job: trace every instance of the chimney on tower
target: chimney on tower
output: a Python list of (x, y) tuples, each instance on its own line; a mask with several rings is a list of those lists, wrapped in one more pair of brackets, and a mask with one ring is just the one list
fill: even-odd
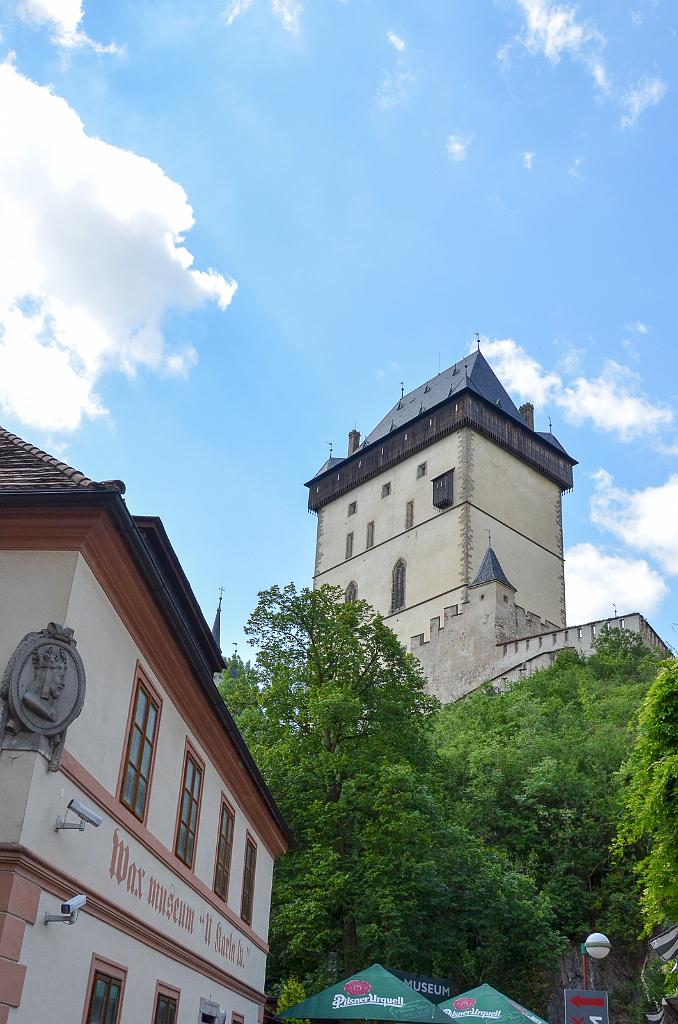
[(527, 402), (520, 406), (519, 411), (521, 416), (528, 427), (534, 431), (534, 408), (533, 403)]
[(349, 432), (348, 439), (348, 456), (350, 456), (359, 448), (361, 435), (355, 428)]

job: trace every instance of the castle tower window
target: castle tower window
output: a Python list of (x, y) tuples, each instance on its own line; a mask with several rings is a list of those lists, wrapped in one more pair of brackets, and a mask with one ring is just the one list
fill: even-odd
[(453, 504), (453, 469), (448, 471), (433, 479), (432, 483), (433, 495), (433, 504), (436, 508), (441, 509), (447, 508)]
[(346, 589), (345, 594), (345, 603), (354, 603), (357, 601), (358, 597), (357, 585), (355, 581), (351, 581)]
[(345, 557), (347, 560), (351, 558), (353, 554), (353, 532), (347, 534), (346, 538), (345, 551)]
[(411, 500), (406, 503), (405, 522), (405, 529), (408, 530), (413, 528), (414, 522), (414, 502), (415, 501)]
[(366, 548), (369, 549), (373, 547), (374, 543), (374, 521), (367, 522), (366, 535)]
[(399, 559), (394, 566), (392, 574), (392, 587), (391, 610), (392, 613), (402, 610), (405, 606), (406, 594), (406, 564), (404, 560)]
[(357, 510), (357, 501), (351, 501), (348, 506), (348, 516), (351, 516), (355, 514)]
[(382, 489), (381, 494), (382, 499), (390, 495), (391, 491), (391, 483), (389, 482), (382, 485)]
[(427, 463), (423, 462), (417, 466), (416, 476), (418, 480), (422, 477), (426, 476), (427, 470)]

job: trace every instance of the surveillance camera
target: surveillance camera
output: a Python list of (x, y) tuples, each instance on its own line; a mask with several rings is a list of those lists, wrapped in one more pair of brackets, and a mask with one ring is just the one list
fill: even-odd
[(61, 904), (61, 915), (71, 915), (75, 913), (85, 906), (87, 900), (85, 895), (76, 895), (66, 902)]
[(87, 900), (85, 895), (80, 894), (73, 897), (60, 905), (60, 914), (54, 914), (46, 913), (44, 919), (44, 924), (48, 924), (54, 922), (72, 925), (76, 922), (79, 912), (86, 904)]
[(103, 821), (103, 817), (82, 803), (78, 799), (74, 798), (69, 801), (67, 806), (71, 810), (83, 821), (87, 822), (95, 827), (99, 827)]

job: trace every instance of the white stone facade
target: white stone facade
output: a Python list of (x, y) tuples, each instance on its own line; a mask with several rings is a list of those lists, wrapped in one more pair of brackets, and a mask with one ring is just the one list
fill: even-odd
[[(511, 453), (470, 428), (463, 428), (404, 460), (323, 507), (319, 510), (314, 585), (335, 584), (344, 590), (355, 581), (358, 597), (371, 603), (406, 645), (414, 634), (428, 635), (430, 619), (443, 616), (443, 608), (466, 603), (468, 590), (488, 545), (488, 531), (505, 571), (527, 607), (537, 609), (538, 616), (563, 626), (565, 622), (561, 497), (559, 486)], [(454, 470), (454, 504), (440, 511), (432, 505), (432, 479), (449, 470)], [(406, 608), (394, 614), (391, 610), (391, 575), (397, 560), (404, 559), (407, 570)], [(406, 529), (406, 506), (414, 502), (413, 528)], [(367, 523), (374, 523), (374, 547), (367, 548)], [(353, 533), (353, 555), (347, 559), (346, 536)], [(418, 467), (426, 464), (426, 475), (418, 475)], [(389, 493), (382, 498), (384, 486), (389, 484)]]

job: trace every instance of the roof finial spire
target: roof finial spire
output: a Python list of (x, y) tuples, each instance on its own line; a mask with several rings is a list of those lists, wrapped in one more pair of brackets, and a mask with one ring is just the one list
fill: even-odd
[(548, 419), (549, 425), (549, 433), (552, 433), (552, 421), (550, 415)]
[(477, 331), (475, 332), (477, 344), (477, 349), (479, 352), (480, 348), (480, 333)]
[(614, 612), (614, 617), (616, 620), (617, 616), (617, 607), (615, 603), (613, 602), (612, 604)]
[(405, 382), (401, 381), (401, 401), (404, 396), (404, 383)]
[(488, 527), (487, 531), (488, 535), (488, 547), (491, 548), (491, 531)]
[(329, 458), (331, 459), (333, 455), (333, 442), (329, 441), (331, 442), (326, 442), (329, 446)]
[(220, 622), (222, 602), (223, 593), (225, 588), (223, 586), (219, 588), (219, 596), (218, 605), (211, 634), (220, 650)]

